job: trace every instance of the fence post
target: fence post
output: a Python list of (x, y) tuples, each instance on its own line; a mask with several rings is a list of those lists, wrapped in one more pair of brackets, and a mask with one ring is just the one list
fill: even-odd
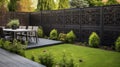
[(82, 14), (81, 16), (82, 13), (80, 12), (82, 12), (80, 8), (79, 9), (79, 19), (80, 27), (79, 31), (80, 35), (79, 33), (80, 37), (80, 41), (82, 41), (81, 34), (82, 36), (82, 32), (81, 25), (82, 27), (81, 19)]
[(104, 27), (103, 20), (103, 7), (100, 7), (100, 45), (103, 45), (103, 31)]
[(29, 14), (29, 25), (31, 25), (31, 12), (27, 14)]

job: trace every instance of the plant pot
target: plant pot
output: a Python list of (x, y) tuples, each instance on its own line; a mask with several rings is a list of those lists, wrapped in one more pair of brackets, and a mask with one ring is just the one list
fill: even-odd
[(12, 29), (17, 29), (17, 26), (16, 25), (12, 25)]

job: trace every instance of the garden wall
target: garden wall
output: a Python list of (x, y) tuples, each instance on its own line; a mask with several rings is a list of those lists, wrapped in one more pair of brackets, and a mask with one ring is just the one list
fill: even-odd
[(31, 13), (30, 18), (30, 25), (41, 25), (43, 28), (46, 35), (49, 35), (49, 32), (53, 29), (55, 28), (56, 29), (60, 32), (64, 32), (66, 33), (70, 31), (71, 30), (73, 30), (77, 36), (78, 39), (76, 40), (83, 42), (87, 42), (88, 40), (89, 35), (94, 31), (98, 33), (101, 39), (101, 44), (105, 45), (109, 45), (114, 44), (115, 39), (120, 35), (120, 5), (115, 5), (111, 6), (97, 7), (84, 8), (76, 9), (57, 10), (55, 11), (45, 11), (33, 13)]

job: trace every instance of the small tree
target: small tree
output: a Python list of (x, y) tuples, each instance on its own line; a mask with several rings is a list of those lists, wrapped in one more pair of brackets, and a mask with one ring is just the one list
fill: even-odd
[(100, 43), (100, 39), (98, 35), (94, 32), (93, 31), (89, 38), (89, 46), (94, 47), (98, 47)]

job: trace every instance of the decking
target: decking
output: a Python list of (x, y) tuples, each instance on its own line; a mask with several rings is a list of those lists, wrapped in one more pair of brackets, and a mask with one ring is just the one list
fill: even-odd
[(27, 47), (28, 49), (31, 48), (41, 47), (46, 46), (56, 45), (62, 43), (62, 41), (51, 40), (49, 39), (39, 38), (38, 43), (32, 42), (29, 43)]
[(11, 53), (0, 48), (0, 67), (46, 67), (42, 65), (38, 63), (37, 63), (25, 58), (13, 53)]

